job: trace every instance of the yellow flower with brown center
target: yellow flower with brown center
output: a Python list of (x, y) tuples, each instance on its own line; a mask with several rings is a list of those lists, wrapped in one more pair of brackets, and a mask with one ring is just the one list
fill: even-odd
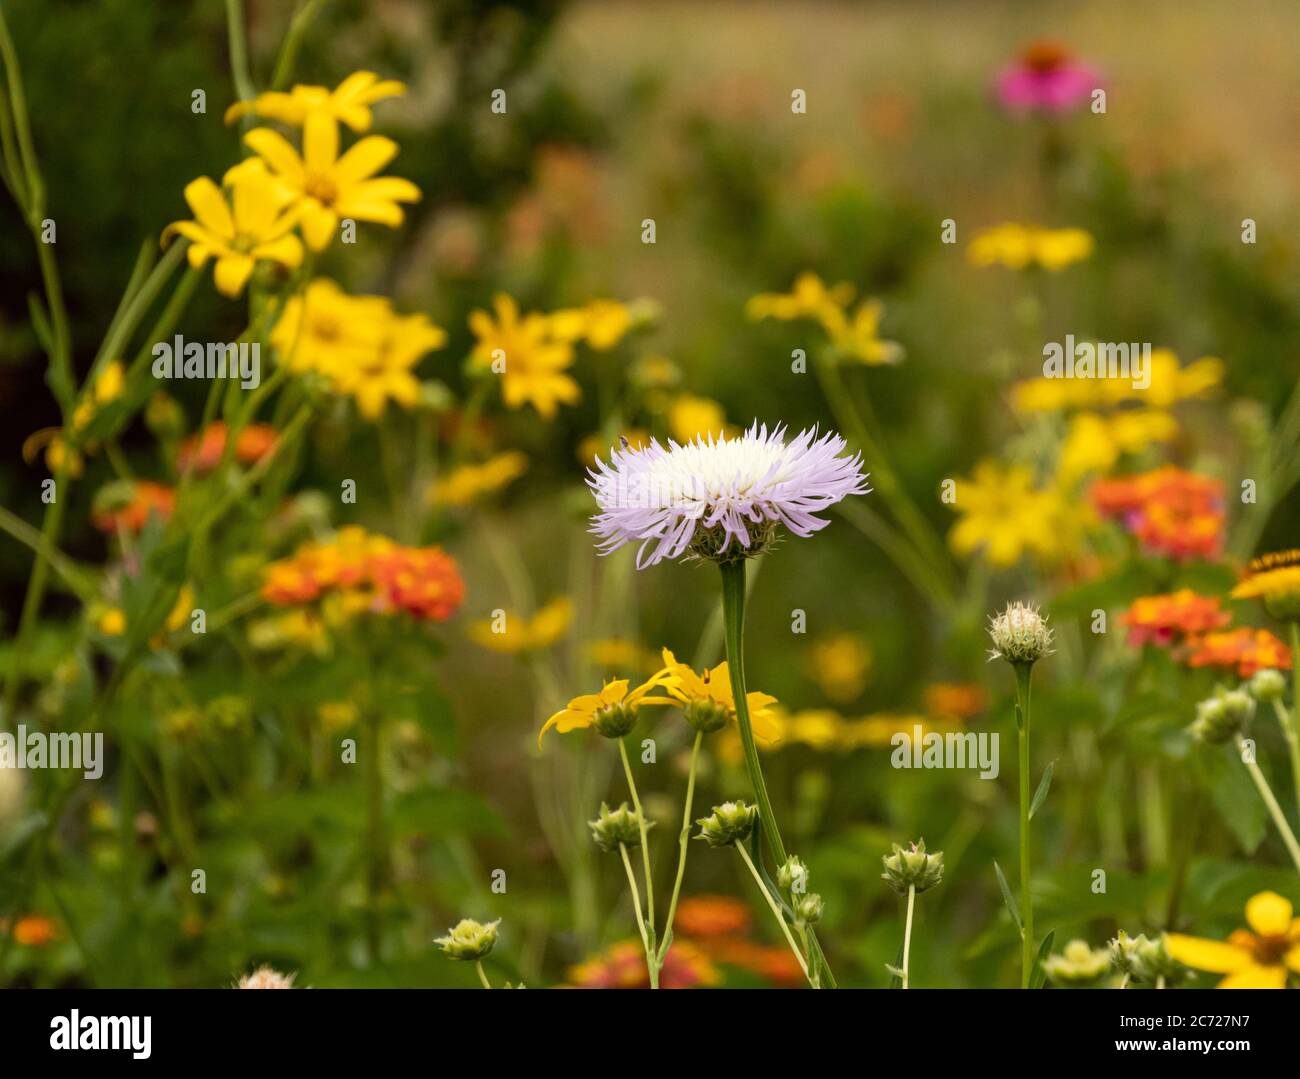
[(226, 178), (232, 190), (229, 204), (221, 189), (207, 176), (190, 181), (183, 192), (196, 220), (172, 222), (162, 233), (163, 244), (175, 233), (192, 242), (186, 253), (191, 266), (198, 269), (215, 257), (214, 281), (219, 292), (233, 298), (240, 294), (259, 260), (272, 261), (293, 269), (302, 261), (302, 242), (291, 232), (298, 219), (298, 211), (288, 205), (291, 199), (263, 168), (239, 167)]
[(382, 338), (377, 348), (359, 357), (357, 363), (338, 365), (331, 374), (335, 391), (354, 397), (361, 415), (372, 421), (380, 418), (389, 399), (409, 410), (419, 402), (420, 384), (413, 371), (425, 354), (446, 345), (447, 333), (422, 314), (400, 316), (393, 314), (386, 322)]
[(469, 638), (481, 646), (495, 652), (513, 654), (539, 650), (551, 646), (567, 634), (574, 615), (574, 604), (568, 596), (560, 596), (546, 604), (529, 619), (509, 611), (502, 611), (498, 618), (472, 623), (468, 629)]
[(495, 317), (480, 309), (470, 312), (469, 325), (477, 340), (471, 356), (472, 365), (501, 377), (503, 399), (507, 407), (515, 410), (529, 403), (547, 420), (553, 417), (559, 404), (575, 404), (581, 396), (580, 386), (566, 371), (574, 363), (571, 343), (556, 338), (547, 316), (535, 312), (521, 316), (516, 302), (504, 293), (494, 296)]
[[(329, 244), (341, 219), (352, 219), (399, 227), (405, 218), (400, 204), (419, 201), (421, 193), (417, 186), (404, 178), (377, 175), (396, 155), (399, 147), (392, 139), (372, 135), (359, 140), (340, 156), (338, 126), (332, 116), (322, 112), (309, 112), (304, 122), (302, 155), (279, 132), (260, 127), (246, 134), (244, 141), (270, 167), (282, 191), (288, 195), (308, 246), (314, 251), (324, 250)], [(247, 172), (245, 163), (234, 168), (241, 177)]]
[[(737, 722), (734, 697), (726, 661), (700, 674), (687, 664), (679, 662), (668, 648), (664, 648), (662, 654), (665, 669), (655, 678), (662, 678), (663, 689), (682, 706), (685, 719), (698, 730), (707, 733)], [(782, 726), (776, 710), (777, 698), (763, 692), (747, 692), (746, 697), (751, 725), (757, 741), (766, 745), (774, 745), (782, 739)]]
[(269, 92), (261, 94), (249, 101), (235, 103), (227, 111), (224, 118), (227, 125), (246, 115), (251, 114), (295, 126), (302, 126), (310, 113), (319, 112), (338, 120), (359, 134), (368, 131), (372, 122), (371, 106), (380, 100), (405, 95), (407, 87), (402, 82), (394, 80), (380, 80), (377, 74), (366, 71), (358, 71), (349, 76), (332, 91), (324, 87), (312, 85), (296, 85), (288, 92)]
[(278, 361), (295, 373), (313, 371), (331, 377), (341, 369), (361, 362), (380, 347), (384, 328), (392, 314), (391, 302), (384, 296), (351, 296), (329, 278), (314, 278), (301, 294), (288, 299), (270, 337)]
[(581, 695), (570, 700), (566, 706), (552, 715), (543, 726), (538, 736), (539, 747), (546, 732), (553, 727), (560, 733), (593, 727), (605, 737), (618, 738), (628, 733), (635, 724), (639, 707), (644, 704), (673, 705), (674, 699), (649, 694), (663, 683), (665, 673), (661, 671), (634, 689), (629, 689), (631, 683), (626, 678), (607, 682), (599, 693)]
[(1196, 969), (1224, 975), (1216, 988), (1227, 989), (1281, 989), (1286, 987), (1289, 973), (1300, 974), (1300, 918), (1293, 918), (1293, 903), (1276, 893), (1265, 891), (1255, 895), (1246, 903), (1245, 916), (1249, 929), (1234, 930), (1224, 942), (1171, 933), (1166, 938), (1169, 954), (1181, 963)]
[(1300, 621), (1300, 548), (1262, 555), (1251, 561), (1243, 578), (1231, 592), (1233, 598), (1259, 598), (1270, 616), (1284, 621)]
[(451, 506), (466, 506), (502, 489), (527, 471), (529, 464), (527, 455), (518, 451), (508, 451), (496, 455), (483, 463), (459, 466), (435, 482), (429, 490), (429, 499), (436, 504)]

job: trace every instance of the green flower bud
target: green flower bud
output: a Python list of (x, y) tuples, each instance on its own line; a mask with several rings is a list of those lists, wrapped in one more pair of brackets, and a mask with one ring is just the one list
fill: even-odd
[(1170, 988), (1186, 980), (1192, 973), (1170, 955), (1164, 933), (1152, 940), (1141, 934), (1130, 938), (1123, 930), (1109, 944), (1112, 962), (1117, 969), (1128, 976), (1133, 983), (1152, 985), (1159, 983)]
[(700, 831), (696, 838), (705, 840), (711, 847), (725, 846), (744, 841), (752, 833), (758, 813), (757, 806), (740, 802), (727, 802), (714, 807), (710, 817), (697, 819), (696, 823), (700, 825)]
[(1092, 949), (1085, 941), (1076, 939), (1067, 944), (1062, 954), (1053, 954), (1043, 961), (1042, 966), (1047, 978), (1055, 985), (1072, 988), (1098, 987), (1112, 972), (1111, 949)]
[(596, 843), (603, 851), (610, 852), (618, 850), (619, 846), (634, 847), (639, 846), (641, 817), (624, 801), (617, 809), (611, 810), (606, 803), (602, 803), (598, 817), (588, 823)]
[(919, 840), (907, 849), (893, 843), (893, 854), (882, 858), (885, 871), (882, 876), (897, 893), (904, 895), (914, 886), (918, 895), (943, 881), (943, 852), (926, 853), (924, 840)]
[(1010, 604), (1000, 613), (990, 619), (988, 631), (994, 647), (990, 658), (1002, 658), (1015, 665), (1029, 665), (1052, 653), (1053, 632), (1037, 608), (1018, 602)]
[(810, 925), (819, 921), (823, 913), (823, 901), (820, 895), (816, 893), (807, 893), (796, 898), (794, 905), (794, 910), (797, 921)]
[(1246, 691), (1218, 689), (1214, 696), (1198, 703), (1196, 718), (1188, 729), (1195, 739), (1209, 744), (1221, 744), (1240, 734), (1254, 713), (1255, 700)]
[(597, 732), (607, 738), (621, 738), (630, 732), (636, 724), (637, 714), (636, 706), (629, 706), (619, 703), (600, 708), (595, 711), (592, 722)]
[(722, 705), (706, 698), (695, 698), (688, 703), (683, 714), (688, 724), (701, 733), (713, 733), (725, 727), (730, 717), (730, 712)]
[(1280, 671), (1273, 669), (1265, 669), (1257, 672), (1248, 684), (1249, 691), (1259, 702), (1269, 702), (1283, 699), (1286, 688), (1286, 679)]
[(470, 961), (481, 959), (489, 954), (496, 943), (500, 919), (484, 924), (471, 919), (462, 919), (456, 926), (450, 929), (448, 935), (435, 940), (445, 955), (453, 959)]
[(777, 882), (780, 888), (790, 892), (795, 895), (803, 895), (807, 890), (809, 872), (804, 862), (797, 856), (792, 855), (787, 860), (777, 871)]

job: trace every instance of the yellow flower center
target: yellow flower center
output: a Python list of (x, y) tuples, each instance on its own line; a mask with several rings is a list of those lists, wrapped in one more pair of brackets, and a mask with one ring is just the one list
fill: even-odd
[(313, 174), (307, 176), (304, 188), (305, 194), (316, 199), (326, 205), (330, 204), (337, 198), (338, 192), (336, 184), (330, 176), (323, 174)]

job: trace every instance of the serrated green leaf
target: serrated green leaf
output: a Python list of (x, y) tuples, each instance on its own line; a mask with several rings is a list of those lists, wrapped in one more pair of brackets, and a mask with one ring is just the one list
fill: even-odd
[(1047, 767), (1032, 799), (1028, 815), (1029, 819), (1032, 820), (1037, 810), (1045, 799), (1051, 787), (1055, 761), (1051, 761)]
[(1017, 904), (1007, 882), (1004, 874), (996, 860), (993, 863), (999, 886), (1005, 903), (1014, 923), (1019, 931), (1023, 932), (1023, 926)]

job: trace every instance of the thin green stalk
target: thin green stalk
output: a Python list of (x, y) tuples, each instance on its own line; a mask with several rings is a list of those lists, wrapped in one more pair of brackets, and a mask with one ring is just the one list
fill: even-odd
[(1297, 723), (1295, 711), (1289, 712), (1279, 699), (1273, 699), (1273, 706), (1280, 727), (1287, 745), (1292, 771), (1293, 789), (1297, 804), (1297, 810), (1300, 811), (1300, 739), (1297, 735)]
[(1282, 810), (1252, 752), (1247, 752), (1244, 738), (1238, 734), (1236, 742), (1244, 764), (1248, 771), (1278, 830), (1298, 872), (1300, 872), (1300, 845), (1289, 825)]
[(4, 531), (39, 555), (43, 556), (73, 592), (84, 602), (89, 602), (96, 594), (94, 586), (89, 576), (80, 569), (75, 562), (59, 549), (46, 541), (44, 534), (5, 508), (0, 507), (0, 531)]
[(914, 907), (916, 892), (915, 885), (909, 885), (902, 960), (902, 971), (901, 980), (903, 989), (909, 989), (910, 948), (914, 911)]
[(271, 90), (282, 91), (290, 84), (297, 55), (304, 35), (315, 15), (322, 5), (323, 0), (306, 0), (295, 13), (280, 48), (271, 83)]
[(766, 887), (743, 842), (738, 842), (733, 844), (753, 877), (757, 886), (781, 928), (783, 933), (805, 976), (812, 985), (816, 985), (809, 971), (809, 966), (795, 940), (779, 906)]
[[(743, 650), (743, 639), (746, 591), (745, 586), (745, 561), (741, 559), (721, 563), (725, 644), (732, 690), (748, 775), (756, 797), (764, 838), (774, 861), (779, 866), (786, 862), (787, 856), (779, 831), (762, 771), (748, 709)], [(832, 988), (836, 987), (835, 979), (822, 953), (814, 930), (809, 927), (810, 951), (823, 972), (825, 983)]]
[(672, 939), (672, 931), (687, 859), (690, 836), (691, 817), (698, 758), (703, 736), (703, 731), (696, 733), (693, 745), (689, 768), (683, 816), (683, 823), (679, 838), (679, 857), (674, 887), (672, 893), (663, 935), (657, 958), (662, 965)]
[(1019, 858), (1021, 893), (1022, 943), (1022, 988), (1029, 988), (1035, 961), (1031, 875), (1030, 806), (1030, 765), (1029, 748), (1030, 726), (1030, 692), (1031, 666), (1027, 664), (1016, 664), (1019, 774)]
[(624, 866), (634, 903), (634, 911), (646, 958), (649, 981), (652, 989), (658, 989), (658, 967), (650, 945), (650, 940), (642, 910), (640, 895), (627, 851), (626, 844), (620, 843), (619, 848), (622, 862)]
[(232, 78), (238, 95), (241, 101), (248, 101), (254, 98), (256, 94), (249, 69), (247, 39), (242, 4), (242, 0), (226, 0), (226, 9)]
[(371, 963), (379, 961), (382, 935), (379, 908), (379, 894), (382, 886), (384, 870), (382, 805), (381, 736), (381, 719), (373, 701), (367, 706), (367, 723), (368, 735), (365, 762), (367, 821), (367, 948)]
[(493, 989), (484, 971), (481, 960), (476, 960), (475, 965), (481, 983), (484, 989)]
[(621, 737), (618, 741), (620, 755), (630, 793), (639, 822), (640, 844), (642, 853), (646, 900), (647, 921), (649, 926), (648, 949), (652, 952), (655, 947), (655, 924), (653, 888), (650, 857), (648, 847), (648, 827), (642, 808), (626, 748), (625, 739)]

